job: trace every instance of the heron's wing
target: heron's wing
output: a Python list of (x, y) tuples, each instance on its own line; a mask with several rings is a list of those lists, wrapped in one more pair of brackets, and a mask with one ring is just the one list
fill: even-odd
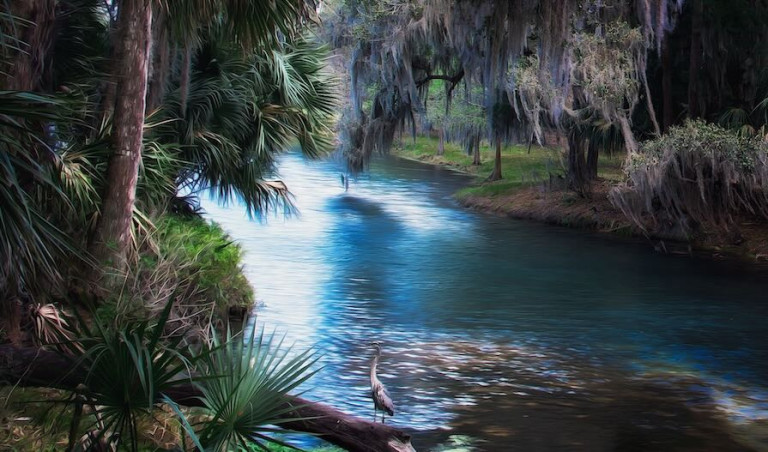
[(378, 385), (374, 390), (374, 397), (377, 404), (383, 410), (387, 412), (390, 416), (394, 416), (394, 411), (395, 409), (394, 404), (389, 394), (386, 389), (383, 385)]

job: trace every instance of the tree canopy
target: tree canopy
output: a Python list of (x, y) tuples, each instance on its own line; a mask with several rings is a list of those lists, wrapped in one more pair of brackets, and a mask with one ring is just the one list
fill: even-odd
[[(352, 115), (362, 139), (351, 141), (345, 152), (356, 169), (375, 151), (387, 151), (393, 135), (423, 112), (425, 86), (442, 79), (453, 93), (453, 85), (481, 86), (488, 140), (522, 141), (531, 136), (541, 143), (548, 128), (566, 132), (587, 119), (591, 124), (606, 123), (617, 128), (628, 151), (637, 152), (637, 138), (652, 137), (688, 116), (716, 120), (725, 112), (731, 123), (753, 127), (753, 110), (766, 95), (763, 68), (767, 56), (761, 39), (747, 36), (766, 36), (764, 21), (768, 13), (768, 6), (749, 1), (731, 2), (713, 0), (671, 1), (667, 0), (565, 1), (535, 0), (498, 1), (432, 0), (374, 2), (361, 0), (348, 0), (337, 3), (335, 13), (329, 16), (329, 40), (338, 47), (351, 47)], [(494, 114), (506, 101), (514, 111), (505, 121), (494, 121)], [(589, 139), (581, 133), (582, 138), (571, 143), (577, 155)], [(499, 133), (499, 126), (515, 129), (519, 133)], [(569, 172), (580, 172), (579, 168), (569, 167)], [(576, 114), (587, 108), (589, 114)]]
[[(38, 0), (4, 5), (0, 11), (0, 98), (0, 140), (3, 178), (0, 241), (0, 288), (9, 319), (18, 317), (17, 303), (65, 298), (70, 288), (82, 285), (82, 278), (101, 272), (104, 264), (124, 269), (112, 256), (133, 257), (153, 228), (152, 221), (164, 212), (194, 210), (194, 197), (202, 190), (212, 190), (224, 201), (241, 198), (254, 216), (278, 206), (290, 206), (286, 185), (274, 179), (274, 157), (295, 142), (311, 157), (328, 152), (333, 144), (331, 127), (336, 99), (334, 78), (324, 69), (324, 49), (304, 35), (314, 17), (315, 3), (302, 0), (279, 0), (275, 2), (144, 1)], [(143, 14), (142, 24), (120, 22), (137, 19)], [(120, 223), (108, 233), (103, 227)]]

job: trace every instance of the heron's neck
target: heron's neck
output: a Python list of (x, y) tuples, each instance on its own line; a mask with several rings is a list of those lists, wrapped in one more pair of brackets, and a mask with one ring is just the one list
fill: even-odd
[(371, 363), (370, 373), (370, 377), (372, 382), (377, 379), (376, 375), (377, 367), (381, 354), (381, 350), (377, 349), (376, 353), (374, 355), (373, 359)]

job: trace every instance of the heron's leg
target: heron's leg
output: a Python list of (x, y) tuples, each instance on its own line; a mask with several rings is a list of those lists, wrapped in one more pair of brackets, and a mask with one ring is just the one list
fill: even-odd
[(374, 424), (377, 420), (377, 410), (375, 404), (374, 407)]

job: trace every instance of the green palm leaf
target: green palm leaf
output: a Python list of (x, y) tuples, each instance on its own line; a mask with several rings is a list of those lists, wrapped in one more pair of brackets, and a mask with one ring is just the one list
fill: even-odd
[(66, 99), (26, 92), (0, 91), (0, 181), (0, 205), (4, 206), (0, 212), (0, 256), (4, 257), (0, 265), (0, 286), (12, 293), (22, 287), (31, 292), (39, 292), (46, 284), (59, 279), (61, 275), (57, 266), (57, 257), (69, 254), (79, 255), (65, 234), (50, 218), (41, 199), (52, 197), (57, 202), (67, 204), (64, 194), (50, 170), (58, 160), (58, 156), (48, 145), (38, 128), (42, 124), (67, 122), (68, 104)]
[(90, 329), (83, 318), (78, 318), (77, 327), (67, 336), (76, 335), (76, 340), (65, 340), (58, 344), (61, 349), (78, 357), (79, 364), (88, 370), (83, 395), (89, 403), (96, 407), (96, 417), (102, 421), (102, 425), (95, 424), (101, 436), (116, 435), (123, 444), (133, 450), (138, 450), (137, 422), (140, 416), (150, 415), (156, 404), (164, 398), (163, 393), (177, 384), (188, 384), (190, 379), (181, 377), (189, 374), (196, 359), (181, 346), (181, 336), (165, 337), (164, 332), (174, 300), (172, 296), (157, 320), (131, 321), (118, 328), (102, 324), (98, 317)]
[(308, 156), (318, 156), (330, 151), (333, 143), (330, 125), (335, 107), (334, 80), (323, 70), (325, 50), (303, 39), (284, 44), (281, 50), (244, 52), (241, 46), (222, 29), (213, 29), (196, 55), (184, 111), (181, 111), (181, 87), (169, 95), (162, 111), (165, 125), (156, 130), (154, 136), (159, 143), (179, 143), (178, 161), (182, 162), (175, 184), (192, 193), (209, 190), (225, 203), (238, 198), (244, 201), (250, 214), (257, 216), (280, 207), (289, 213), (293, 209), (287, 186), (273, 179), (275, 158), (297, 142)]
[(263, 331), (257, 335), (253, 331), (244, 343), (228, 334), (223, 344), (216, 340), (214, 350), (202, 361), (201, 373), (210, 377), (199, 383), (205, 407), (200, 412), (206, 419), (196, 434), (206, 451), (245, 450), (250, 444), (263, 445), (269, 442), (281, 443), (268, 435), (280, 431), (279, 425), (288, 421), (285, 415), (293, 411), (288, 394), (305, 382), (316, 372), (310, 369), (318, 359), (315, 353), (310, 350), (294, 354), (291, 347), (284, 347), (284, 338), (279, 338), (274, 334), (266, 336)]

